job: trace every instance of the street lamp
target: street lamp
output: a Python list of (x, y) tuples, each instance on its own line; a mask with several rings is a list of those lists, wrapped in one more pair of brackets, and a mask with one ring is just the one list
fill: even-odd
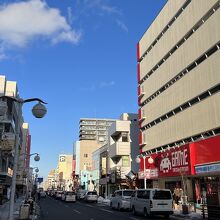
[(145, 186), (147, 185), (146, 182), (147, 181), (146, 174), (146, 161), (145, 160), (148, 156), (148, 163), (151, 164), (155, 161), (154, 160), (151, 156), (143, 155), (142, 154), (137, 157), (136, 158), (136, 162), (139, 163), (141, 162), (141, 159), (139, 158), (143, 158), (144, 172), (144, 189), (148, 188)]
[[(14, 202), (15, 193), (16, 185), (16, 178), (18, 162), (18, 157), (19, 141), (19, 137), (20, 129), (22, 121), (21, 120), (20, 115), (22, 115), (22, 108), (23, 104), (29, 102), (38, 101), (38, 105), (37, 103), (34, 107), (33, 105), (32, 111), (33, 115), (37, 118), (40, 118), (44, 117), (47, 112), (47, 110), (45, 106), (42, 104), (48, 104), (38, 98), (33, 98), (24, 100), (24, 99), (14, 97), (6, 96), (0, 96), (0, 99), (5, 100), (9, 100), (12, 102), (16, 102), (18, 106), (18, 120), (15, 127), (16, 138), (15, 139), (15, 146), (14, 163), (12, 180), (11, 187), (10, 205), (9, 214), (9, 220), (13, 220)], [(4, 107), (1, 113), (2, 115), (6, 114), (7, 110), (7, 107)], [(4, 113), (3, 111), (4, 109)]]

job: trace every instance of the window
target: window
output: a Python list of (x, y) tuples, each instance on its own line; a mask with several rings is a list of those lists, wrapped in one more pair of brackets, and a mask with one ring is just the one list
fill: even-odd
[(137, 191), (137, 198), (143, 198), (144, 191)]
[(160, 190), (156, 190), (152, 192), (153, 194), (153, 199), (158, 200), (163, 200), (161, 199), (167, 200), (172, 199), (170, 191)]
[(129, 156), (122, 156), (122, 166), (125, 167), (129, 167), (130, 165), (129, 160)]
[(144, 191), (143, 194), (142, 198), (143, 196), (143, 199), (149, 199), (150, 197), (150, 191)]
[(122, 142), (128, 142), (128, 133), (122, 133)]
[(87, 158), (88, 156), (88, 154), (84, 154), (84, 157)]

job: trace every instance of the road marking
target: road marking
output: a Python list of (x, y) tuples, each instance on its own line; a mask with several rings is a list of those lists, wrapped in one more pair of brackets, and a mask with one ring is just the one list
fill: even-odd
[(108, 210), (104, 209), (100, 209), (100, 210), (105, 211), (111, 213), (113, 213), (113, 211)]
[(92, 207), (94, 206), (86, 204), (86, 206), (94, 208)]
[(74, 209), (72, 210), (78, 214), (80, 214), (82, 213), (77, 210)]
[(140, 220), (137, 218), (133, 217), (129, 217), (130, 219), (135, 220)]
[(65, 205), (65, 207), (70, 207), (67, 205)]

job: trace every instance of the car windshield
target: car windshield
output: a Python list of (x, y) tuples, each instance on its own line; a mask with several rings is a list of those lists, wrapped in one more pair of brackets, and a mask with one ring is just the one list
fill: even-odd
[(163, 200), (161, 199), (168, 200), (172, 198), (171, 195), (170, 191), (159, 190), (155, 190), (154, 192), (153, 190), (153, 199), (158, 200)]
[(133, 192), (134, 191), (129, 190), (131, 191), (125, 190), (127, 191), (123, 191), (123, 196), (131, 196)]
[(97, 192), (88, 192), (87, 195), (97, 195)]

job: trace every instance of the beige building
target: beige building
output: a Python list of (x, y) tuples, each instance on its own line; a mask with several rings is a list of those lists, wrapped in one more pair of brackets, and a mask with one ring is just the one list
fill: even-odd
[[(220, 171), (217, 166), (210, 168), (211, 164), (218, 164), (220, 158), (216, 158), (216, 152), (209, 156), (211, 149), (217, 149), (220, 143), (219, 139), (220, 129), (220, 76), (219, 72), (220, 66), (220, 27), (219, 23), (220, 19), (220, 1), (214, 0), (205, 1), (201, 0), (179, 0), (173, 1), (169, 0), (165, 5), (156, 18), (144, 34), (137, 46), (138, 74), (138, 97), (139, 101), (140, 145), (142, 156), (147, 156), (150, 162), (145, 161), (150, 168), (153, 163), (154, 159), (157, 158), (156, 168), (150, 169), (147, 178), (149, 179), (159, 177), (159, 187), (175, 187), (175, 182), (187, 188), (189, 199), (193, 199), (192, 197), (193, 193), (198, 193), (194, 197), (201, 197), (198, 187), (203, 187), (207, 190), (209, 185), (220, 181), (218, 177)], [(177, 154), (184, 155), (184, 161), (180, 163), (178, 158), (172, 158)], [(209, 174), (208, 169), (215, 169), (217, 176)], [(204, 178), (193, 178), (189, 181), (193, 175), (201, 176), (201, 172)], [(185, 183), (181, 179), (181, 175), (188, 176)], [(143, 170), (143, 160), (140, 168)], [(194, 184), (197, 188), (193, 192)], [(207, 147), (202, 150), (202, 145)], [(199, 158), (205, 158), (202, 162)], [(191, 147), (195, 147), (193, 152)], [(200, 157), (198, 155), (206, 153)], [(200, 167), (201, 163), (205, 167)], [(189, 159), (194, 156), (193, 160)], [(216, 148), (212, 147), (216, 144)], [(191, 163), (191, 167), (187, 166)], [(164, 160), (160, 159), (162, 156)]]
[(100, 147), (100, 144), (95, 140), (81, 140), (80, 143), (80, 151), (79, 158), (75, 158), (79, 160), (79, 170), (91, 170), (92, 166), (92, 153)]
[(60, 153), (59, 158), (57, 171), (58, 173), (58, 178), (59, 184), (58, 184), (61, 188), (66, 190), (70, 190), (72, 185), (72, 169), (73, 159), (73, 155), (61, 154)]
[(197, 0), (193, 1), (179, 0), (177, 1), (168, 1), (160, 13), (140, 40), (138, 48), (139, 84), (139, 99), (143, 149), (145, 151), (158, 149), (186, 141), (196, 135), (201, 135), (205, 132), (211, 131), (220, 126), (220, 96), (219, 92), (220, 75), (218, 72), (220, 65), (220, 55), (219, 51), (220, 29), (219, 22), (220, 18), (219, 1), (216, 0), (204, 1)]

